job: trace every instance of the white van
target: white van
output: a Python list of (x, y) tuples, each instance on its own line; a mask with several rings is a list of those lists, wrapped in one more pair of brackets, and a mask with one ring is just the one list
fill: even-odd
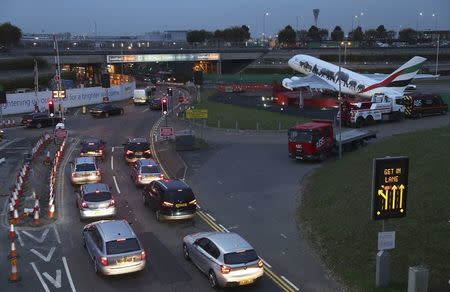
[(135, 89), (134, 92), (133, 101), (135, 105), (142, 104), (147, 104), (150, 102), (151, 94), (151, 90), (148, 86), (147, 88), (141, 89)]

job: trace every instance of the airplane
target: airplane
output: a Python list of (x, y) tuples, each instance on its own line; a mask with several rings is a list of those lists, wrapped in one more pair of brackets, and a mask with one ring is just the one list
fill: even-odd
[(437, 77), (432, 75), (424, 74), (417, 75), (418, 71), (426, 61), (426, 58), (415, 56), (396, 70), (391, 75), (377, 74), (360, 74), (342, 67), (339, 72), (338, 66), (314, 57), (307, 55), (299, 54), (289, 59), (288, 64), (294, 70), (306, 75), (305, 77), (299, 77), (295, 76), (283, 79), (282, 84), (285, 88), (292, 90), (301, 87), (307, 87), (311, 89), (322, 90), (326, 90), (338, 92), (340, 87), (341, 93), (354, 96), (370, 98), (377, 93), (382, 93), (389, 96), (401, 96), (408, 87), (410, 82), (415, 78), (426, 78)]

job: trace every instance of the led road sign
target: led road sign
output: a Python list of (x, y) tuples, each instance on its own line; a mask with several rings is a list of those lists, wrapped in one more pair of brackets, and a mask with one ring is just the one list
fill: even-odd
[(409, 165), (409, 157), (387, 157), (385, 158), (375, 158), (373, 164), (373, 181), (372, 204), (372, 220), (378, 220), (405, 217), (407, 209), (408, 171)]

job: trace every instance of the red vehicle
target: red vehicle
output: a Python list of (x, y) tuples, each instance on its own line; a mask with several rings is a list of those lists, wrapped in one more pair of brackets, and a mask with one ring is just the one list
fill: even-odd
[(307, 160), (318, 160), (323, 161), (330, 155), (337, 152), (339, 145), (339, 140), (342, 140), (342, 150), (348, 150), (362, 146), (363, 146), (365, 141), (376, 137), (376, 133), (372, 131), (355, 129), (345, 131), (340, 134), (334, 134), (333, 123), (331, 120), (313, 120), (312, 122), (301, 124), (291, 127), (288, 131), (288, 146), (289, 156), (294, 159)]

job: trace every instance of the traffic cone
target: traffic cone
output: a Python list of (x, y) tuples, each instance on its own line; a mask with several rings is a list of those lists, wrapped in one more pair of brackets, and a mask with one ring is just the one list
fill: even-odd
[(17, 191), (14, 191), (12, 194), (12, 198), (13, 198), (15, 202), (15, 206), (21, 205), (20, 204), (21, 202), (19, 196), (17, 195)]
[(55, 205), (53, 204), (52, 204), (49, 209), (48, 212), (48, 218), (50, 219), (54, 218), (55, 209)]
[(9, 216), (12, 217), (13, 217), (14, 209), (14, 207), (12, 203), (10, 201), (9, 206)]
[(14, 119), (12, 121), (12, 127), (15, 127), (16, 125), (16, 123)]
[(8, 118), (7, 123), (7, 127), (10, 127), (11, 126), (11, 122)]
[(40, 199), (35, 199), (34, 208), (35, 213), (36, 211), (39, 212), (40, 211), (39, 200)]
[(9, 238), (12, 240), (17, 237), (17, 235), (15, 231), (14, 224), (10, 224)]
[(9, 281), (12, 282), (17, 282), (21, 280), (20, 276), (17, 269), (17, 258), (12, 258), (11, 261), (12, 268), (11, 269), (11, 273), (9, 277)]
[(15, 242), (13, 241), (11, 241), (11, 248), (9, 253), (8, 256), (9, 259), (16, 258), (20, 257), (19, 256), (17, 252)]
[(19, 216), (18, 211), (16, 208), (13, 213), (13, 218), (10, 219), (10, 224), (12, 224), (16, 225), (20, 222), (19, 220)]
[(34, 217), (32, 222), (33, 223), (31, 224), (35, 226), (40, 224), (39, 211), (35, 211), (34, 213)]
[(49, 165), (51, 164), (50, 151), (47, 151), (46, 158), (45, 156), (44, 163), (45, 165)]

